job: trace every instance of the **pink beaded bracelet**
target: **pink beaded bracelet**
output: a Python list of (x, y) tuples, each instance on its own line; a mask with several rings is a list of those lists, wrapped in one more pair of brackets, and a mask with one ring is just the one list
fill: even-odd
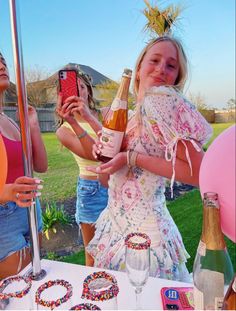
[[(112, 299), (112, 298), (117, 296), (119, 292), (119, 289), (115, 277), (109, 274), (104, 271), (99, 271), (101, 272), (97, 272), (93, 273), (86, 277), (84, 281), (83, 286), (82, 298), (85, 298), (94, 301), (102, 301)], [(106, 290), (102, 290), (99, 292), (95, 291), (90, 288), (90, 283), (96, 280), (97, 279), (103, 279), (107, 280), (111, 282), (111, 286), (107, 289)]]
[[(131, 233), (126, 236), (125, 241), (125, 245), (130, 248), (137, 250), (140, 250), (149, 248), (151, 244), (151, 241), (147, 234), (138, 232), (134, 232), (136, 233)], [(131, 240), (134, 238), (136, 237), (140, 237), (144, 239), (144, 242), (137, 242)]]
[[(5, 279), (0, 282), (0, 300), (11, 298), (21, 298), (26, 295), (29, 291), (31, 287), (32, 283), (31, 279), (28, 277), (18, 276), (14, 276)], [(19, 281), (23, 281), (26, 283), (26, 287), (23, 290), (10, 293), (3, 293), (3, 292), (7, 287), (9, 285), (14, 282), (21, 282)]]
[[(46, 307), (50, 307), (52, 309), (51, 310), (65, 302), (69, 300), (72, 295), (73, 291), (72, 290), (72, 285), (68, 282), (64, 280), (60, 280), (58, 279), (53, 281), (51, 280), (41, 285), (37, 290), (35, 296), (35, 301), (36, 303)], [(41, 299), (41, 295), (43, 291), (55, 285), (59, 285), (65, 287), (67, 291), (65, 295), (63, 297), (56, 300), (55, 301), (51, 300), (45, 300)]]
[(101, 310), (100, 308), (93, 304), (89, 303), (83, 303), (76, 305), (71, 308), (70, 310)]

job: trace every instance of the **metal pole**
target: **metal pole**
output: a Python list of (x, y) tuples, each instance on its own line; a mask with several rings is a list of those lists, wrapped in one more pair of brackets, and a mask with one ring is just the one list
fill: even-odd
[[(21, 42), (20, 29), (20, 23), (19, 14), (17, 15), (16, 0), (9, 0), (10, 8), (12, 39), (15, 71), (17, 91), (18, 100), (19, 116), (20, 123), (22, 144), (23, 152), (24, 172), (26, 176), (33, 177), (33, 172), (32, 165), (31, 140), (28, 116), (28, 105), (27, 98), (24, 75), (23, 58)], [(28, 209), (28, 215), (30, 231), (31, 245), (32, 275), (31, 273), (32, 278), (38, 280), (43, 278), (46, 274), (44, 270), (41, 270), (40, 256), (37, 225), (37, 221), (36, 206), (34, 201), (33, 204)]]

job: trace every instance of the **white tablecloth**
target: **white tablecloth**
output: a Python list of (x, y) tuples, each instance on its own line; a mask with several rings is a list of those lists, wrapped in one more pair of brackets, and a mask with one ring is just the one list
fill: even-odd
[[(63, 304), (62, 306), (55, 309), (68, 309), (77, 304), (85, 302), (81, 297), (84, 279), (90, 274), (96, 271), (101, 271), (101, 269), (93, 268), (84, 266), (53, 261), (43, 259), (41, 262), (41, 268), (46, 270), (47, 274), (44, 279), (37, 281), (33, 281), (30, 293), (23, 299), (13, 298), (5, 310), (14, 309), (18, 310), (21, 309), (37, 309), (37, 306), (34, 301), (34, 296), (37, 289), (40, 285), (48, 281), (48, 280), (63, 279), (69, 282), (73, 287), (73, 295), (68, 303)], [(181, 287), (190, 286), (192, 284), (173, 281), (170, 281), (163, 279), (149, 277), (146, 285), (144, 286), (142, 296), (142, 308), (152, 310), (162, 310), (162, 305), (160, 293), (161, 288), (170, 286), (173, 287)], [(116, 277), (120, 291), (117, 298), (118, 304), (118, 309), (122, 309), (135, 310), (135, 296), (134, 289), (130, 284), (126, 273), (106, 270), (109, 274), (110, 273)], [(21, 274), (25, 273), (30, 269), (30, 265), (23, 270)], [(58, 293), (58, 297), (63, 296)], [(28, 302), (31, 306), (29, 308)], [(54, 290), (56, 290), (56, 286)]]

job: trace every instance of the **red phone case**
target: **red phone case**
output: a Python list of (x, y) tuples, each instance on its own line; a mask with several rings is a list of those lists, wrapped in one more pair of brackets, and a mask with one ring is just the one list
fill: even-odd
[(191, 287), (163, 287), (161, 290), (161, 295), (163, 307), (164, 310), (194, 310), (193, 295), (193, 288)]
[(59, 85), (60, 93), (62, 93), (62, 101), (64, 104), (64, 102), (68, 97), (73, 96), (79, 96), (79, 93), (77, 81), (77, 73), (75, 70), (63, 69), (65, 70), (60, 70), (58, 74), (59, 74)]

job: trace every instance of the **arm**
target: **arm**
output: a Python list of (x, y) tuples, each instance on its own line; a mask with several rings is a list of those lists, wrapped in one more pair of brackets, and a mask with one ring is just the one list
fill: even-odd
[[(175, 167), (175, 179), (180, 182), (193, 185), (199, 187), (199, 172), (202, 159), (204, 154), (203, 151), (197, 152), (194, 148), (191, 143), (185, 141), (186, 145), (187, 145), (192, 165), (192, 177), (191, 175), (190, 168), (186, 157), (184, 145), (180, 142), (178, 143), (178, 147), (176, 160)], [(137, 167), (138, 166), (158, 175), (171, 179), (173, 173), (172, 162), (167, 161), (163, 158), (159, 158), (145, 155), (139, 153), (136, 160)]]
[(80, 127), (78, 123), (75, 123), (72, 127), (74, 131), (74, 133), (69, 129), (64, 127), (60, 127), (56, 132), (56, 135), (60, 142), (67, 148), (72, 152), (74, 153), (80, 157), (96, 161), (92, 154), (92, 147), (94, 143), (94, 140), (88, 135), (83, 136), (80, 140), (77, 136), (77, 135), (81, 135), (84, 131), (82, 127)]
[(33, 167), (36, 172), (38, 172), (42, 173), (46, 171), (48, 166), (46, 149), (45, 148), (42, 138), (41, 134), (36, 110), (31, 106), (28, 107), (29, 122), (31, 138), (32, 145), (32, 149)]
[[(177, 155), (175, 166), (175, 179), (181, 182), (192, 185), (197, 186), (199, 185), (199, 170), (202, 158), (203, 158), (203, 152), (197, 152), (194, 148), (191, 143), (184, 141), (187, 145), (192, 165), (192, 169), (193, 173), (191, 177), (189, 165), (185, 153), (185, 148), (183, 144), (179, 141)], [(172, 162), (167, 161), (163, 158), (156, 157), (138, 153), (136, 160), (136, 166), (140, 167), (153, 173), (167, 178), (171, 179), (173, 173)], [(112, 174), (127, 164), (127, 152), (120, 152), (110, 161), (97, 167), (96, 169), (89, 167), (88, 170), (93, 171), (99, 174)]]

